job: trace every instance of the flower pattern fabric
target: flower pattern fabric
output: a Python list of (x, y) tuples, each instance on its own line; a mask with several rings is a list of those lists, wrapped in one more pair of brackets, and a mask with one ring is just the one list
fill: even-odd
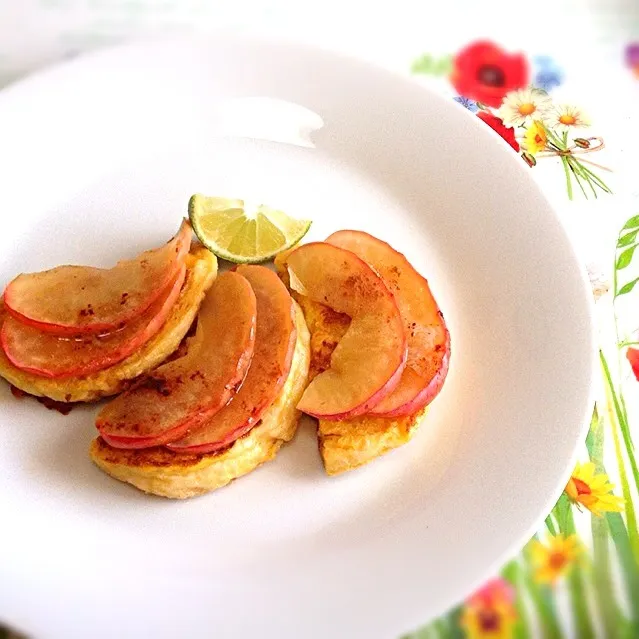
[[(639, 331), (636, 316), (626, 331), (621, 328), (617, 306), (623, 302), (636, 315), (639, 299), (639, 211), (634, 211), (620, 230), (615, 246), (611, 246), (612, 283), (593, 281), (593, 296), (597, 304), (608, 304), (616, 336), (614, 345), (599, 348), (598, 358), (601, 366), (602, 390), (594, 405), (590, 430), (562, 494), (536, 535), (485, 586), (421, 631), (403, 639), (429, 637), (505, 638), (552, 637), (639, 637), (639, 460), (636, 452), (639, 414), (630, 414), (625, 398), (627, 393), (639, 394)], [(555, 89), (563, 84), (566, 74), (550, 56), (531, 57), (532, 65), (494, 43), (483, 41), (468, 44), (453, 58), (453, 70), (449, 79), (457, 102), (474, 111), (479, 119), (509, 144), (532, 169), (549, 160), (564, 170), (568, 199), (579, 189), (585, 197), (598, 197), (612, 193), (600, 175), (609, 169), (598, 161), (596, 154), (605, 147), (604, 138), (589, 131), (602, 123), (592, 121), (582, 105), (555, 99)], [(625, 46), (623, 63), (639, 79), (639, 41)], [(506, 65), (510, 70), (510, 87), (506, 88)]]
[(454, 58), (451, 82), (459, 94), (476, 101), (492, 107), (498, 107), (506, 94), (513, 90), (526, 86), (530, 77), (529, 63), (522, 53), (510, 54), (493, 43), (486, 41), (479, 41), (471, 44), (459, 52)]

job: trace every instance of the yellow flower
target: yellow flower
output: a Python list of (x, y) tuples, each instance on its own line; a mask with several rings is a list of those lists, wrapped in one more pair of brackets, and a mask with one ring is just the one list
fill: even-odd
[(565, 489), (566, 493), (571, 500), (578, 505), (582, 505), (598, 517), (604, 512), (620, 512), (623, 508), (623, 498), (611, 494), (614, 487), (605, 473), (595, 474), (595, 465), (591, 462), (583, 464), (577, 464)]
[(572, 131), (590, 126), (589, 118), (581, 108), (571, 105), (562, 105), (553, 108), (551, 112), (547, 114), (546, 122), (549, 127), (555, 130), (565, 132)]
[(582, 547), (576, 535), (571, 535), (565, 538), (563, 534), (549, 537), (548, 546), (536, 540), (531, 544), (531, 557), (535, 570), (535, 579), (541, 583), (553, 584), (562, 576), (566, 574), (582, 553)]
[(514, 597), (512, 588), (505, 580), (497, 578), (491, 581), (475, 594), (465, 603), (459, 625), (464, 629), (467, 639), (512, 639), (514, 632), (514, 627), (517, 620), (517, 614), (513, 601)]
[(527, 128), (524, 138), (523, 145), (526, 151), (533, 155), (545, 150), (547, 143), (547, 135), (543, 123), (539, 121), (535, 121)]

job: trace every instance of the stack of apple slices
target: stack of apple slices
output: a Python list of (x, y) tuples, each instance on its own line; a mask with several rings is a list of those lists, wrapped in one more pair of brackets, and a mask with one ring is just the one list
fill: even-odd
[(299, 294), (350, 318), (350, 325), (333, 351), (329, 368), (316, 376), (302, 397), (299, 408), (310, 415), (326, 420), (343, 420), (367, 414), (391, 417), (410, 415), (420, 410), (432, 401), (442, 387), (447, 372), (450, 347), (449, 333), (426, 280), (409, 263), (405, 257), (380, 240), (360, 231), (338, 231), (325, 241), (306, 244), (294, 250), (283, 258), (287, 267), (290, 287)]
[(408, 440), (427, 407), (440, 392), (447, 374), (450, 352), (450, 336), (442, 315), (426, 281), (403, 255), (384, 242), (364, 232), (345, 230), (332, 234), (326, 241), (306, 244), (278, 257), (275, 264), (304, 311), (311, 335), (311, 382), (297, 407), (319, 420), (320, 449), (327, 472), (334, 474), (356, 467)]
[(103, 440), (113, 448), (142, 449), (163, 446), (177, 453), (215, 453), (229, 446), (252, 429), (275, 400), (289, 374), (296, 338), (293, 299), (275, 273), (264, 266), (240, 266), (219, 276), (208, 293), (199, 311), (196, 334), (189, 339), (185, 356), (160, 366), (136, 385), (109, 403), (98, 415), (96, 425)]
[(62, 380), (81, 377), (107, 369), (124, 360), (143, 346), (160, 330), (176, 302), (184, 284), (192, 233), (189, 224), (184, 221), (175, 237), (162, 247), (144, 252), (134, 259), (120, 262), (110, 270), (84, 266), (61, 266), (47, 271), (19, 275), (9, 283), (4, 293), (4, 316), (0, 336), (4, 355), (14, 367), (35, 377)]

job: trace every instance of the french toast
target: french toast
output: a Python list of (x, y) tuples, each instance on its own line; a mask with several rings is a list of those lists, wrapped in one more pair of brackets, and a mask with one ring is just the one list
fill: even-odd
[[(124, 390), (139, 376), (155, 368), (176, 351), (193, 323), (205, 294), (217, 276), (217, 258), (198, 242), (193, 242), (189, 253), (186, 257), (186, 277), (178, 298), (161, 329), (136, 352), (119, 363), (91, 374), (60, 379), (42, 377), (19, 369), (12, 364), (0, 348), (0, 376), (17, 388), (29, 394), (62, 402), (92, 402), (104, 397), (114, 395)], [(7, 311), (0, 301), (0, 323)]]
[[(390, 451), (408, 442), (416, 431), (429, 407), (425, 407), (410, 415), (399, 417), (388, 417), (373, 415), (365, 415), (349, 419), (337, 421), (318, 419), (318, 440), (319, 450), (327, 475), (336, 475), (357, 468)], [(286, 258), (292, 250), (280, 254), (275, 261), (277, 272), (302, 310), (310, 335), (310, 356), (309, 381), (330, 367), (331, 355), (339, 342), (349, 328), (350, 318), (346, 315), (337, 312), (325, 305), (314, 301), (292, 289), (286, 267)]]
[[(428, 409), (427, 407), (410, 415), (398, 417), (388, 417), (373, 415), (365, 415), (345, 420), (334, 421), (318, 419), (318, 439), (319, 449), (327, 475), (336, 475), (363, 465), (384, 454), (408, 442), (416, 431)], [(303, 310), (310, 334), (311, 351), (309, 380), (329, 367), (331, 354), (348, 327), (349, 318), (334, 311), (326, 306), (313, 301), (291, 290), (292, 295)]]
[(175, 499), (185, 499), (206, 493), (224, 486), (233, 480), (252, 471), (260, 465), (274, 458), (282, 444), (293, 439), (301, 413), (296, 406), (308, 382), (310, 355), (310, 336), (301, 310), (295, 302), (296, 343), (290, 370), (282, 389), (276, 399), (264, 413), (258, 424), (224, 450), (212, 453), (196, 453), (174, 452), (164, 447), (133, 449), (113, 448), (99, 436), (90, 444), (90, 457), (98, 467), (118, 480), (129, 483), (147, 493)]

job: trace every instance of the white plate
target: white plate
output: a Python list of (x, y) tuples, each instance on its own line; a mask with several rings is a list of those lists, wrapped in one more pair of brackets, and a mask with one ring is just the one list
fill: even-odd
[(154, 42), (102, 52), (31, 77), (0, 94), (0, 274), (4, 283), (17, 273), (71, 262), (103, 265), (164, 241), (176, 228), (191, 193), (229, 194), (259, 199), (315, 221), (307, 240), (322, 239), (339, 228), (363, 228), (400, 248), (429, 279), (453, 335), (449, 379), (414, 441), (358, 471), (334, 479), (324, 475), (310, 422), (273, 462), (213, 494), (181, 503), (149, 497), (104, 475), (88, 461), (87, 446), (94, 434), (92, 407), (61, 416), (30, 401), (15, 401), (4, 383), (0, 389), (1, 537), (0, 617), (42, 638), (179, 637), (389, 638), (420, 624), (462, 598), (526, 540), (563, 489), (589, 412), (594, 344), (589, 288), (562, 227), (517, 155), (474, 115), (405, 79), (362, 62), (298, 45), (217, 36), (205, 42)]

